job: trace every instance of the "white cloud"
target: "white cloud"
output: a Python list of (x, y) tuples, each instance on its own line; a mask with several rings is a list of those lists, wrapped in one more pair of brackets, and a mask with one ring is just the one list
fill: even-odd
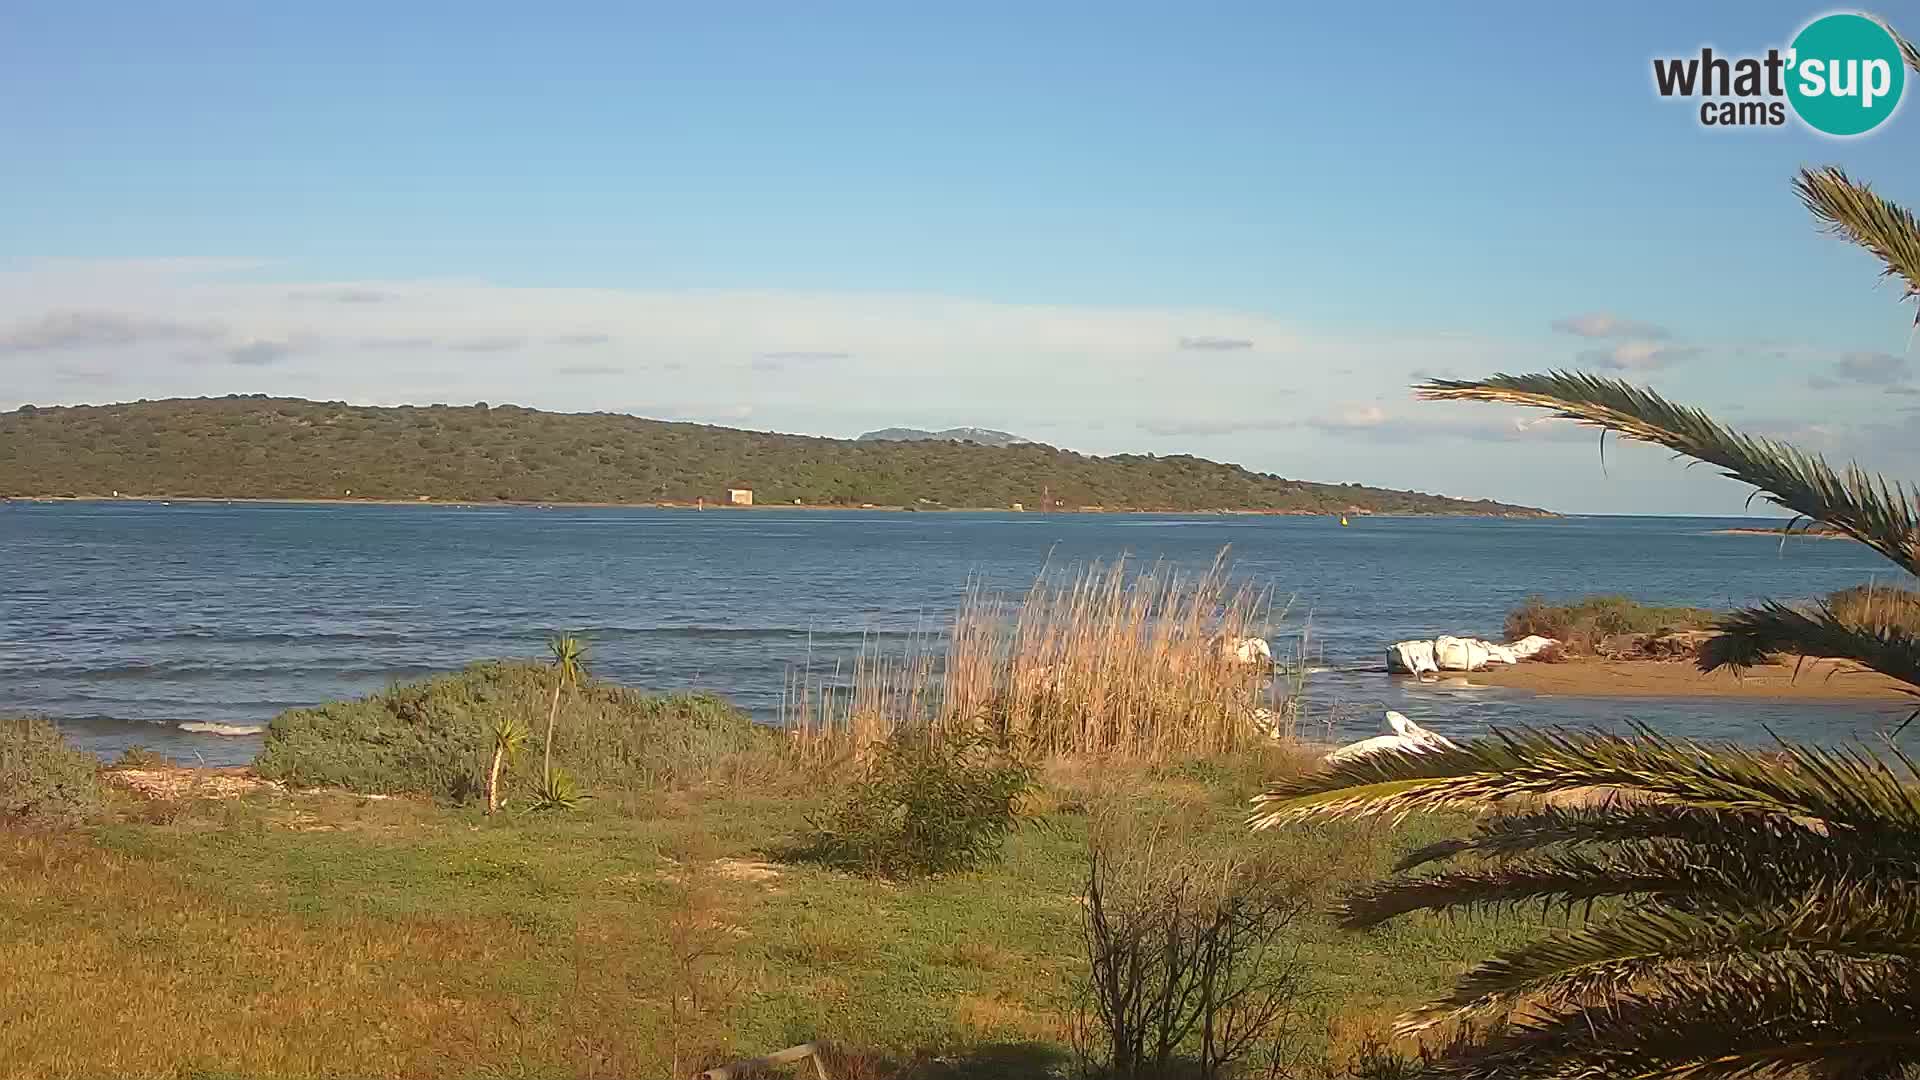
[(1698, 358), (1706, 351), (1702, 347), (1665, 345), (1653, 340), (1627, 340), (1607, 348), (1582, 350), (1575, 359), (1583, 365), (1614, 370), (1635, 371), (1653, 371)]
[(28, 352), (86, 348), (117, 348), (155, 342), (208, 341), (224, 336), (224, 331), (217, 324), (188, 322), (162, 317), (103, 310), (69, 310), (51, 312), (19, 322), (0, 330), (0, 352)]
[(1883, 386), (1907, 383), (1911, 378), (1911, 368), (1906, 358), (1883, 352), (1850, 352), (1842, 356), (1835, 364), (1833, 370), (1836, 377), (1858, 383)]
[(1606, 312), (1592, 312), (1555, 319), (1550, 325), (1557, 332), (1590, 338), (1630, 338), (1658, 340), (1670, 337), (1669, 331), (1657, 325), (1628, 319)]
[(1178, 348), (1187, 351), (1235, 351), (1251, 349), (1254, 343), (1251, 339), (1219, 336), (1204, 335), (1200, 336), (1181, 336), (1178, 341)]
[(268, 366), (283, 360), (293, 352), (293, 346), (286, 341), (254, 340), (230, 348), (225, 351), (225, 358), (233, 364), (245, 366)]
[[(1265, 313), (1216, 308), (1017, 304), (931, 294), (505, 286), (472, 280), (386, 279), (300, 281), (245, 261), (0, 264), (0, 406), (258, 392), (387, 404), (483, 400), (565, 410), (601, 410), (843, 437), (925, 416), (1018, 432), (1088, 452), (1192, 452), (1308, 480), (1354, 480), (1577, 507), (1587, 494), (1568, 491), (1552, 468), (1593, 433), (1505, 407), (1417, 403), (1407, 398), (1408, 371), (1468, 375), (1547, 368), (1537, 333), (1504, 338), (1439, 330), (1401, 333), (1306, 324)], [(1599, 364), (1659, 376), (1656, 385), (1680, 400), (1712, 407), (1773, 392), (1773, 411), (1788, 414), (1808, 375), (1837, 360), (1834, 352), (1774, 363), (1778, 386), (1757, 388), (1728, 369), (1740, 361), (1728, 348), (1619, 335), (1631, 320), (1579, 322)], [(787, 366), (778, 378), (753, 370), (756, 363)]]

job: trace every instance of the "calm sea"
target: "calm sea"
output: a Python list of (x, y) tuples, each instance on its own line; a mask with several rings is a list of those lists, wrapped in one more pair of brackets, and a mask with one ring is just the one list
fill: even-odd
[(1313, 645), (1327, 668), (1312, 677), (1313, 706), (1321, 716), (1339, 706), (1341, 736), (1378, 734), (1381, 708), (1396, 708), (1444, 734), (1470, 733), (1488, 723), (1615, 723), (1638, 718), (1678, 733), (1764, 739), (1764, 729), (1824, 741), (1867, 735), (1889, 722), (1886, 705), (1540, 698), (1518, 692), (1409, 685), (1382, 673), (1385, 643), (1443, 633), (1498, 635), (1504, 613), (1527, 594), (1623, 593), (1651, 601), (1712, 605), (1807, 597), (1894, 573), (1876, 556), (1851, 542), (1712, 534), (1746, 522), (1696, 518), (1400, 519), (1275, 517), (496, 508), (126, 503), (0, 504), (0, 710), (51, 715), (81, 744), (108, 756), (133, 743), (212, 764), (244, 763), (259, 749), (258, 729), (280, 710), (360, 694), (485, 657), (538, 656), (548, 630), (577, 629), (591, 639), (596, 673), (631, 686), (714, 689), (771, 721), (787, 670), (811, 659), (816, 670), (874, 641), (944, 624), (971, 575), (1019, 591), (1046, 565), (1125, 556), (1202, 568), (1229, 544), (1236, 572), (1291, 596), (1295, 625), (1310, 615)]

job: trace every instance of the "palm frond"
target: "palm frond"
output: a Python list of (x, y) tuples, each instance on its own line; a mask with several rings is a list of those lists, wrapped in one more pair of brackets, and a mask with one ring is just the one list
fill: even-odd
[(1920, 640), (1903, 627), (1892, 625), (1868, 626), (1841, 618), (1826, 602), (1802, 610), (1769, 601), (1757, 607), (1734, 612), (1715, 624), (1716, 636), (1702, 645), (1697, 663), (1704, 672), (1724, 667), (1739, 669), (1763, 663), (1777, 654), (1850, 659), (1880, 673), (1907, 683), (1911, 691), (1920, 696)]
[(1657, 906), (1638, 908), (1594, 925), (1567, 930), (1503, 953), (1477, 965), (1458, 980), (1448, 995), (1402, 1016), (1397, 1029), (1409, 1034), (1461, 1015), (1528, 1002), (1558, 1006), (1609, 994), (1629, 993), (1648, 977), (1672, 978), (1700, 965), (1713, 968), (1721, 977), (1736, 978), (1758, 958), (1764, 965), (1825, 963), (1835, 960), (1920, 962), (1920, 897), (1905, 883), (1838, 879), (1822, 882), (1795, 895), (1736, 902), (1698, 913)]
[(1881, 1075), (1889, 1066), (1920, 1055), (1920, 983), (1912, 964), (1896, 961), (1865, 964), (1844, 956), (1762, 953), (1737, 967), (1666, 973), (1656, 984), (1597, 1002), (1573, 1004), (1523, 1014), (1500, 1032), (1429, 1064), (1419, 1075), (1452, 1080), (1523, 1080), (1615, 1078), (1694, 1080), (1814, 1075), (1857, 1077)]
[(1489, 735), (1451, 748), (1421, 753), (1385, 752), (1326, 766), (1314, 773), (1272, 785), (1256, 798), (1250, 825), (1257, 829), (1317, 818), (1405, 814), (1417, 811), (1483, 808), (1506, 799), (1588, 788), (1617, 789), (1713, 810), (1765, 812), (1818, 821), (1828, 828), (1850, 828), (1868, 835), (1900, 837), (1920, 828), (1920, 798), (1886, 762), (1861, 750), (1783, 745), (1766, 753), (1748, 747), (1670, 739), (1641, 727), (1632, 736), (1585, 732), (1495, 730)]
[(1393, 875), (1347, 894), (1337, 909), (1341, 923), (1350, 928), (1368, 927), (1416, 910), (1509, 909), (1533, 903), (1569, 909), (1607, 897), (1652, 898), (1670, 906), (1693, 908), (1715, 903), (1747, 904), (1795, 896), (1842, 881), (1902, 880), (1920, 875), (1920, 851), (1847, 831), (1827, 835), (1787, 822), (1777, 831), (1747, 827), (1714, 838), (1641, 840), (1594, 850), (1584, 848), (1507, 856), (1430, 873)]
[(1667, 842), (1596, 853), (1577, 851), (1511, 857), (1487, 864), (1384, 879), (1349, 893), (1334, 910), (1341, 926), (1351, 929), (1370, 927), (1417, 910), (1510, 909), (1534, 903), (1568, 909), (1604, 898), (1639, 897), (1681, 898), (1707, 892), (1730, 898), (1751, 889), (1769, 889), (1789, 877), (1773, 868), (1755, 874), (1752, 862), (1710, 858), (1706, 852)]
[(1471, 836), (1437, 841), (1408, 853), (1392, 868), (1396, 874), (1459, 855), (1510, 856), (1547, 847), (1666, 838), (1708, 843), (1759, 835), (1772, 837), (1788, 830), (1804, 830), (1804, 826), (1773, 814), (1727, 812), (1666, 803), (1633, 802), (1608, 798), (1597, 805), (1570, 807), (1551, 804), (1482, 817)]
[[(1869, 185), (1851, 180), (1838, 166), (1828, 166), (1820, 169), (1802, 169), (1793, 184), (1796, 194), (1825, 229), (1871, 251), (1883, 264), (1882, 277), (1896, 277), (1905, 281), (1905, 296), (1920, 294), (1920, 220), (1910, 211), (1874, 193)], [(1914, 47), (1902, 39), (1903, 54)]]
[(1475, 400), (1517, 404), (1550, 410), (1557, 416), (1615, 432), (1627, 438), (1660, 445), (1721, 468), (1725, 475), (1759, 489), (1757, 494), (1776, 505), (1833, 526), (1884, 555), (1910, 573), (1920, 573), (1920, 516), (1912, 489), (1851, 465), (1837, 471), (1820, 457), (1775, 440), (1741, 434), (1722, 425), (1700, 410), (1675, 404), (1650, 391), (1621, 381), (1571, 371), (1532, 375), (1496, 375), (1480, 380), (1434, 380), (1415, 387), (1421, 397), (1439, 400)]

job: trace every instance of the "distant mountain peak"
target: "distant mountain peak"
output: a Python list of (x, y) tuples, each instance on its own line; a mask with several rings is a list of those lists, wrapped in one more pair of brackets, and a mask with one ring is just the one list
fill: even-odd
[(858, 436), (858, 441), (932, 441), (968, 442), (997, 447), (1027, 444), (1034, 441), (998, 430), (967, 426), (935, 431), (914, 428), (892, 427), (864, 433)]

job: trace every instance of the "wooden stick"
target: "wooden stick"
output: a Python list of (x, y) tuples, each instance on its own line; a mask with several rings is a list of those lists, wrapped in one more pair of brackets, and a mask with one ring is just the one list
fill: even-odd
[(808, 1059), (812, 1059), (818, 1080), (830, 1080), (819, 1052), (819, 1047), (814, 1043), (806, 1043), (757, 1058), (734, 1063), (708, 1070), (700, 1074), (699, 1080), (733, 1080), (742, 1074), (766, 1067), (791, 1064)]

